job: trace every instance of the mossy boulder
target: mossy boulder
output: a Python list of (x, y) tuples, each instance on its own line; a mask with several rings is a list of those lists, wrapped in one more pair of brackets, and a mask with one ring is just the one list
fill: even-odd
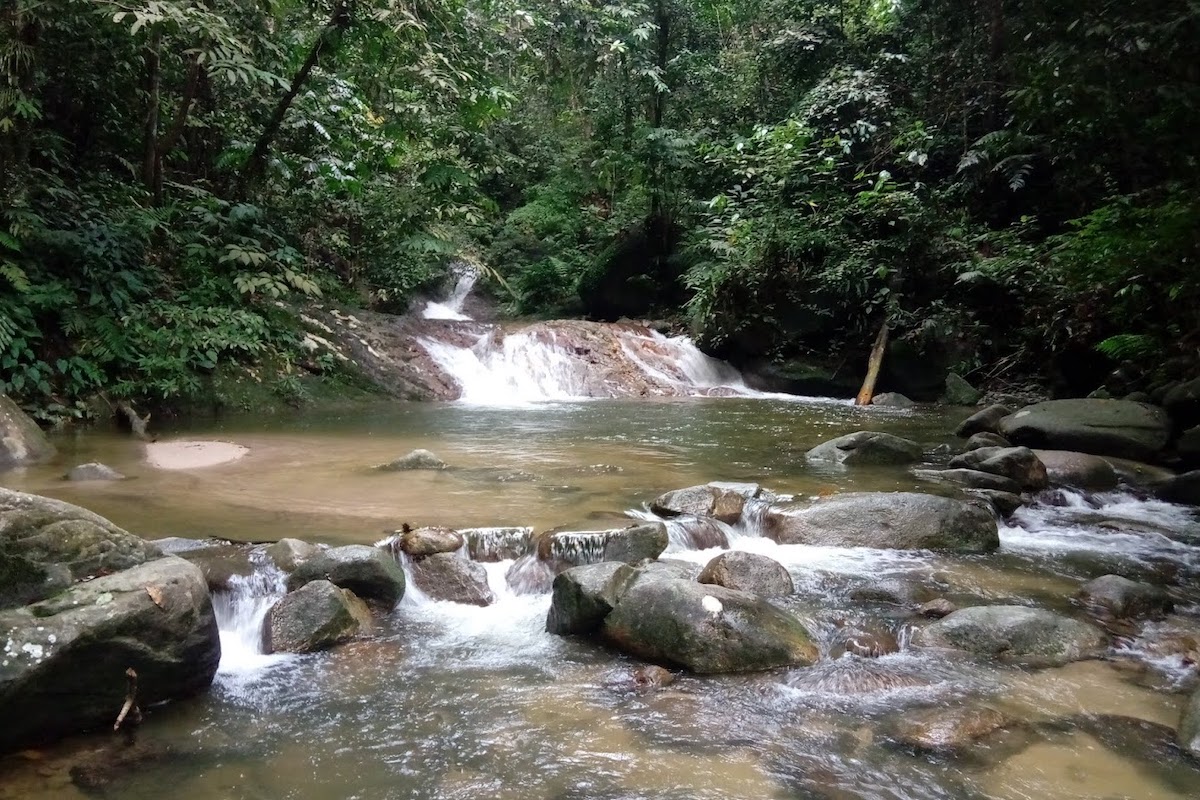
[(1068, 450), (1101, 455), (1108, 455), (1142, 461), (1154, 461), (1159, 459), (1169, 440), (1170, 422), (1163, 409), (1148, 404), (1108, 399), (1066, 399), (1048, 401), (1029, 406), (1003, 419), (998, 432), (1015, 444), (1042, 449)]
[(915, 646), (961, 650), (978, 657), (1033, 666), (1060, 666), (1068, 662), (1097, 657), (1102, 653), (1108, 642), (1106, 634), (1095, 626), (1047, 610), (1022, 606), (999, 605), (971, 607), (959, 610), (918, 631), (912, 640)]
[(554, 578), (550, 610), (547, 617), (546, 631), (558, 635), (594, 633), (600, 629), (606, 616), (612, 611), (625, 588), (631, 583), (636, 574), (633, 568), (621, 562), (604, 562), (570, 568)]
[(348, 589), (360, 598), (388, 610), (394, 607), (403, 596), (406, 585), (405, 572), (388, 553), (378, 548), (362, 545), (350, 545), (330, 549), (313, 556), (300, 564), (289, 577), (287, 587), (289, 591), (295, 591), (307, 583), (318, 580), (326, 580), (342, 588)]
[(371, 627), (371, 616), (366, 606), (353, 592), (336, 586), (328, 581), (319, 580), (308, 583), (280, 599), (270, 610), (264, 629), (264, 649), (268, 652), (308, 653), (326, 649), (353, 638)]
[(55, 450), (37, 424), (13, 401), (5, 395), (0, 394), (0, 471), (40, 463), (54, 456)]

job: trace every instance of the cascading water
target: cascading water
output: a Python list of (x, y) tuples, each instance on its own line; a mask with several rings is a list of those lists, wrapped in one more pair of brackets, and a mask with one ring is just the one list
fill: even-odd
[(465, 262), (460, 261), (451, 265), (451, 273), (456, 276), (456, 284), (448, 297), (441, 301), (429, 301), (422, 312), (422, 316), (427, 319), (462, 321), (468, 321), (472, 318), (463, 313), (463, 308), (466, 300), (478, 280), (479, 272), (477, 268)]
[(255, 571), (249, 576), (232, 576), (229, 580), (230, 590), (214, 593), (213, 605), (220, 635), (222, 654), (217, 676), (235, 679), (256, 673), (264, 667), (286, 656), (265, 654), (263, 644), (263, 629), (265, 618), (270, 609), (286, 592), (284, 573), (268, 562), (256, 565)]

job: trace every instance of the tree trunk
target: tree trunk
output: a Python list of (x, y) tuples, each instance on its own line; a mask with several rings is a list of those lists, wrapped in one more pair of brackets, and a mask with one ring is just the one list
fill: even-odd
[(161, 31), (155, 30), (144, 52), (146, 79), (147, 106), (143, 126), (143, 154), (141, 176), (143, 184), (152, 193), (156, 204), (161, 200), (160, 182), (158, 178), (158, 129), (161, 77), (161, 61), (160, 57), (162, 37)]
[(889, 324), (886, 318), (881, 325), (869, 357), (867, 374), (855, 401), (855, 405), (862, 406), (870, 404), (873, 397), (875, 387), (879, 374), (889, 338)]

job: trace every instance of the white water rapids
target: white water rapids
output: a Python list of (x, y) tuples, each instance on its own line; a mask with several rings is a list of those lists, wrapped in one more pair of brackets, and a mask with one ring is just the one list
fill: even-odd
[(469, 321), (471, 318), (463, 313), (463, 308), (467, 298), (477, 282), (479, 275), (479, 270), (465, 262), (457, 262), (451, 267), (452, 274), (456, 275), (456, 283), (448, 297), (441, 301), (428, 301), (422, 312), (422, 316), (426, 319), (461, 321)]

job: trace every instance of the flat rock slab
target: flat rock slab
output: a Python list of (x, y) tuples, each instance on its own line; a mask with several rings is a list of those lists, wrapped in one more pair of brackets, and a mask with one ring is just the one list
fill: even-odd
[(1029, 406), (1001, 420), (998, 432), (1015, 444), (1036, 448), (1073, 451), (1148, 461), (1156, 460), (1168, 443), (1170, 427), (1166, 413), (1160, 408), (1146, 404), (1127, 401), (1102, 399), (1066, 399), (1048, 401)]
[(245, 457), (250, 452), (248, 447), (228, 442), (192, 440), (194, 441), (183, 441), (153, 442), (146, 445), (146, 460), (153, 467), (166, 470), (185, 470), (209, 467), (235, 462)]

